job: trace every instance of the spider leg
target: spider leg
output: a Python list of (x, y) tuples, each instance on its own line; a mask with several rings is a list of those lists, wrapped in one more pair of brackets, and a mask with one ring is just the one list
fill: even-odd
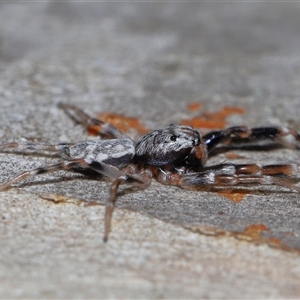
[[(27, 150), (36, 151), (45, 151), (56, 152), (62, 157), (66, 159), (66, 163), (72, 161), (77, 161), (69, 157), (69, 155), (63, 151), (76, 144), (73, 143), (65, 143), (50, 145), (46, 144), (32, 143), (26, 143), (22, 144), (13, 142), (14, 143), (9, 143), (0, 145), (0, 149), (12, 148), (21, 151)], [(120, 175), (119, 169), (111, 165), (101, 162), (93, 161), (90, 163), (86, 163), (85, 160), (80, 158), (81, 159), (77, 159), (78, 163), (78, 166), (85, 168), (93, 169), (95, 171), (108, 177), (114, 178), (118, 178)]]
[(77, 122), (87, 127), (90, 126), (98, 126), (97, 130), (98, 130), (97, 134), (105, 136), (107, 136), (112, 139), (130, 139), (129, 137), (114, 126), (110, 124), (97, 119), (91, 117), (79, 108), (71, 104), (59, 103), (58, 106), (59, 107), (65, 111), (69, 116)]
[(74, 145), (74, 143), (68, 143), (56, 144), (50, 145), (52, 144), (32, 143), (23, 143), (11, 142), (13, 143), (0, 144), (0, 149), (15, 149), (19, 151), (26, 151), (24, 150), (37, 151), (35, 152), (42, 151), (56, 152), (60, 153), (64, 148), (66, 148), (70, 147)]
[(28, 177), (30, 177), (47, 173), (54, 172), (62, 170), (69, 170), (73, 168), (80, 167), (86, 169), (90, 168), (102, 174), (113, 178), (117, 178), (120, 174), (118, 169), (112, 166), (103, 163), (91, 164), (86, 163), (83, 159), (71, 159), (69, 160), (60, 162), (60, 163), (44, 167), (40, 167), (32, 170), (21, 173), (15, 177), (4, 183), (0, 184), (0, 191), (10, 187), (13, 184)]
[(296, 141), (300, 142), (300, 135), (295, 129), (283, 127), (266, 127), (250, 128), (246, 126), (235, 126), (222, 131), (215, 131), (205, 134), (203, 138), (206, 144), (208, 151), (210, 151), (214, 148), (219, 144), (229, 144), (233, 142), (249, 141), (253, 141), (271, 139), (275, 139), (280, 141), (280, 137), (281, 138), (288, 135), (292, 135), (296, 140)]
[(242, 164), (238, 165), (232, 164), (222, 164), (204, 168), (201, 172), (193, 173), (177, 174), (167, 170), (162, 169), (158, 169), (155, 175), (158, 181), (163, 184), (179, 186), (186, 189), (203, 190), (213, 187), (231, 186), (243, 184), (279, 185), (300, 192), (300, 188), (293, 183), (293, 179), (300, 176), (300, 165), (295, 164), (279, 165), (268, 165), (262, 166), (258, 164)]
[(276, 165), (268, 165), (262, 166), (258, 164), (243, 164), (239, 165), (229, 164), (222, 164), (215, 166), (206, 168), (202, 171), (198, 173), (191, 173), (185, 174), (178, 180), (177, 184), (184, 188), (193, 189), (198, 189), (202, 187), (217, 186), (232, 186), (242, 184), (279, 185), (300, 192), (300, 188), (293, 183), (293, 179), (300, 176), (300, 165), (296, 164)]
[(121, 184), (127, 184), (140, 187), (146, 188), (150, 183), (152, 176), (152, 172), (146, 169), (140, 170), (140, 174), (126, 174), (126, 171), (131, 169), (132, 172), (132, 166), (128, 166), (125, 170), (124, 174), (115, 179), (111, 185), (109, 193), (109, 197), (106, 203), (105, 212), (105, 230), (103, 240), (105, 243), (108, 239), (108, 237), (111, 230), (111, 224), (112, 216), (117, 198), (117, 190)]

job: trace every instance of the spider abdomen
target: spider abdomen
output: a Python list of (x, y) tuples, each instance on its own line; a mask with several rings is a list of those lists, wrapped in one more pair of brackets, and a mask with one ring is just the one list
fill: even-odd
[(114, 166), (120, 169), (126, 166), (131, 163), (134, 156), (135, 150), (134, 145), (132, 141), (128, 139), (113, 139), (109, 140), (87, 141), (80, 142), (64, 150), (65, 154), (74, 159), (84, 159), (85, 162), (89, 164), (94, 163), (103, 163)]

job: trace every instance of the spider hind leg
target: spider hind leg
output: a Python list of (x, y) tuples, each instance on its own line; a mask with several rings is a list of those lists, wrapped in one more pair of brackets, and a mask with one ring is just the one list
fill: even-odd
[(83, 168), (87, 168), (89, 167), (87, 163), (84, 160), (80, 159), (72, 159), (74, 160), (64, 161), (60, 162), (60, 163), (44, 167), (40, 167), (32, 170), (23, 172), (8, 181), (1, 184), (0, 185), (0, 191), (11, 187), (11, 185), (24, 179), (35, 176), (52, 172), (54, 172), (62, 170), (69, 170), (73, 168), (75, 168), (79, 166)]
[(59, 154), (61, 153), (64, 148), (66, 148), (70, 147), (74, 145), (74, 143), (69, 143), (53, 144), (33, 143), (27, 143), (29, 142), (24, 143), (10, 142), (12, 143), (0, 144), (0, 149), (14, 149), (21, 152), (24, 151), (31, 151), (35, 152), (44, 151), (55, 152)]

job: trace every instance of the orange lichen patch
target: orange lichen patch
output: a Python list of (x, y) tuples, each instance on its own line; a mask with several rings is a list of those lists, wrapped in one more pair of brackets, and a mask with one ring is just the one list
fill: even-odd
[(267, 231), (269, 230), (265, 225), (261, 224), (252, 224), (244, 229), (244, 231), (240, 233), (236, 233), (236, 237), (239, 239), (250, 241), (256, 241), (260, 239), (261, 237), (261, 232), (263, 231)]
[(269, 231), (269, 229), (263, 224), (252, 224), (245, 228), (244, 232), (247, 233), (245, 232), (250, 233), (248, 232), (253, 233), (254, 231), (256, 235), (257, 231), (259, 233), (262, 231)]
[(243, 200), (243, 199), (246, 195), (250, 194), (250, 191), (248, 190), (230, 190), (232, 191), (220, 192), (214, 192), (218, 195), (226, 198), (232, 201), (237, 203)]
[(248, 241), (259, 241), (266, 242), (270, 240), (270, 242), (274, 242), (274, 244), (278, 243), (278, 241), (280, 245), (280, 240), (273, 238), (261, 238), (261, 232), (264, 231), (269, 231), (269, 229), (263, 224), (252, 224), (245, 228), (244, 231), (240, 232), (228, 232), (223, 229), (217, 228), (218, 227), (198, 226), (197, 225), (191, 226), (186, 226), (184, 227), (194, 232), (212, 236), (216, 236), (227, 235), (236, 237), (238, 239)]
[(285, 244), (282, 243), (279, 239), (275, 238), (267, 238), (269, 239), (265, 239), (268, 246), (279, 249), (287, 251), (300, 253), (300, 249), (294, 248)]
[[(98, 114), (96, 118), (104, 122), (109, 123), (116, 127), (123, 132), (127, 132), (131, 129), (135, 129), (139, 134), (144, 134), (149, 131), (148, 130), (148, 129), (141, 125), (138, 119), (133, 117), (128, 117), (120, 114), (105, 112), (101, 112), (103, 113)], [(99, 131), (99, 126), (88, 126), (88, 133), (92, 135), (96, 135)]]
[(94, 136), (98, 135), (98, 134), (100, 130), (100, 126), (92, 125), (91, 125), (87, 127), (88, 134), (90, 135), (94, 135)]
[(233, 236), (237, 238), (237, 239), (244, 240), (261, 244), (262, 243), (264, 243), (271, 247), (280, 249), (288, 251), (299, 251), (299, 249), (295, 249), (286, 245), (281, 242), (278, 238), (270, 237), (265, 238), (260, 234), (264, 231), (269, 231), (269, 230), (265, 225), (261, 224), (254, 224), (245, 228), (243, 232), (235, 232), (234, 231)]
[(277, 238), (272, 237), (266, 238), (260, 234), (264, 231), (269, 231), (269, 230), (265, 225), (261, 224), (254, 224), (245, 228), (243, 232), (234, 232), (232, 235), (238, 239), (258, 243), (265, 243), (271, 247), (276, 248), (277, 248), (288, 251), (296, 251), (299, 249), (294, 249), (284, 244)]
[(191, 103), (187, 105), (187, 110), (192, 111), (196, 111), (200, 109), (201, 105), (200, 103), (194, 102), (196, 103)]
[(60, 195), (54, 194), (41, 194), (40, 196), (42, 199), (49, 200), (55, 203), (55, 204), (66, 203), (72, 203), (78, 205), (79, 205), (84, 202), (85, 202), (84, 200), (68, 197)]
[(53, 194), (40, 194), (40, 197), (43, 199), (48, 200), (56, 204), (66, 203), (70, 203), (78, 205), (89, 206), (96, 206), (103, 205), (102, 203), (95, 201), (89, 201), (82, 199), (74, 198), (61, 195)]
[(220, 110), (220, 111), (212, 113), (210, 113), (204, 112), (202, 115), (207, 118), (216, 119), (223, 119), (230, 115), (235, 114), (243, 114), (245, 113), (244, 109), (237, 107), (225, 107)]
[(275, 238), (268, 238), (267, 241), (270, 246), (275, 247), (287, 247), (283, 245), (279, 239)]
[(221, 236), (227, 234), (225, 233), (227, 232), (222, 229), (216, 227), (208, 226), (190, 225), (186, 225), (183, 227), (195, 233), (197, 233), (206, 235), (211, 236)]
[(225, 126), (225, 121), (223, 120), (208, 120), (207, 118), (199, 117), (193, 117), (195, 118), (187, 119), (183, 119), (180, 123), (180, 125), (184, 125), (193, 127), (194, 128), (198, 128), (217, 129), (224, 128)]
[(102, 204), (96, 201), (87, 201), (89, 202), (85, 202), (84, 205), (85, 206), (97, 206), (102, 205)]
[(219, 129), (225, 128), (226, 124), (226, 119), (229, 115), (236, 114), (243, 114), (244, 112), (245, 111), (241, 108), (237, 107), (225, 107), (219, 111), (212, 113), (204, 112), (199, 116), (189, 119), (185, 119), (180, 122), (181, 125), (186, 125), (191, 126), (195, 128)]
[(226, 158), (231, 159), (242, 159), (246, 157), (237, 154), (233, 152), (228, 152), (225, 154)]
[(263, 224), (253, 224), (248, 226), (241, 232), (227, 231), (223, 229), (216, 227), (201, 225), (186, 225), (183, 227), (195, 233), (203, 234), (205, 235), (217, 237), (222, 236), (230, 236), (246, 242), (253, 242), (256, 244), (266, 244), (271, 247), (287, 251), (300, 253), (300, 249), (291, 247), (281, 242), (280, 239), (272, 237), (263, 237), (261, 232), (266, 232), (270, 230)]

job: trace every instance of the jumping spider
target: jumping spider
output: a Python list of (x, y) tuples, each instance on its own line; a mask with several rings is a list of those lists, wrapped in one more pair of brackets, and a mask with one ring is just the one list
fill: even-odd
[(105, 210), (105, 226), (104, 241), (107, 241), (111, 226), (111, 220), (116, 201), (117, 190), (120, 184), (126, 184), (143, 187), (148, 187), (153, 177), (162, 184), (173, 185), (186, 189), (205, 190), (215, 187), (235, 186), (241, 184), (254, 184), (269, 185), (273, 184), (286, 187), (300, 192), (300, 188), (294, 184), (293, 179), (300, 175), (300, 165), (296, 164), (272, 165), (222, 163), (214, 166), (205, 167), (208, 156), (215, 147), (221, 144), (229, 144), (235, 141), (254, 141), (266, 139), (275, 139), (279, 141), (281, 137), (292, 135), (299, 143), (300, 135), (294, 128), (268, 127), (251, 128), (244, 126), (236, 126), (224, 130), (211, 132), (201, 136), (198, 131), (188, 126), (181, 126), (172, 124), (161, 129), (149, 132), (136, 141), (129, 137), (112, 125), (91, 117), (75, 106), (62, 103), (58, 106), (78, 122), (86, 126), (99, 126), (99, 135), (109, 137), (109, 140), (86, 141), (75, 143), (63, 143), (51, 145), (36, 143), (11, 143), (0, 145), (0, 149), (9, 148), (15, 148), (19, 150), (50, 151), (58, 153), (62, 159), (60, 163), (46, 167), (42, 167), (22, 173), (8, 181), (0, 185), (0, 190), (4, 190), (13, 184), (27, 177), (62, 170), (92, 170), (109, 177), (113, 178)]

